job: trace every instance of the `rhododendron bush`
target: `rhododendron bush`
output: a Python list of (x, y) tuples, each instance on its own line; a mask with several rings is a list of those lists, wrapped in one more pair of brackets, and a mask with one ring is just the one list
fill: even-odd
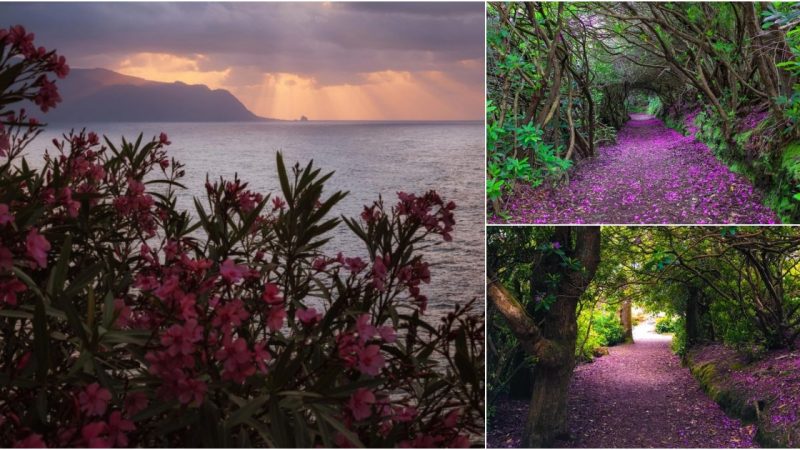
[[(331, 210), (346, 194), (323, 189), (330, 176), (311, 164), (287, 169), (279, 153), (277, 159), (281, 195), (253, 193), (242, 179), (207, 181), (205, 197), (195, 199), (193, 212), (175, 206), (185, 168), (167, 155), (168, 136), (114, 143), (86, 130), (67, 134), (36, 164), (30, 164), (22, 154), (43, 126), (15, 106), (28, 99), (45, 111), (61, 99), (49, 75), (66, 76), (69, 69), (56, 53), (33, 48), (33, 35), (18, 27), (0, 31), (0, 372), (0, 446), (168, 447), (461, 446), (483, 442), (483, 320), (470, 303), (454, 299), (452, 310), (436, 321), (426, 316), (425, 285), (431, 282), (430, 268), (419, 251), (436, 236), (448, 241), (453, 230), (455, 205), (431, 191), (421, 196), (401, 192), (395, 205), (377, 201), (355, 219), (331, 218)], [(344, 227), (364, 242), (363, 256), (331, 252), (329, 238)]]

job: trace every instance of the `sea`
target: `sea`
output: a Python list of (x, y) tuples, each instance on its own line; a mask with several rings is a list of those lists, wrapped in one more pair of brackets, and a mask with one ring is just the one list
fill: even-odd
[[(172, 143), (168, 148), (169, 155), (185, 164), (186, 177), (182, 180), (187, 189), (179, 195), (179, 207), (194, 211), (192, 197), (204, 197), (206, 177), (232, 179), (236, 173), (255, 192), (280, 194), (275, 158), (277, 150), (283, 152), (285, 164), (314, 162), (324, 172), (336, 172), (326, 185), (326, 192), (349, 191), (349, 195), (331, 212), (337, 216), (358, 217), (364, 207), (382, 195), (387, 205), (397, 202), (397, 192), (422, 193), (434, 188), (445, 200), (453, 200), (457, 205), (455, 212), (456, 224), (451, 243), (432, 235), (429, 240), (433, 245), (423, 251), (431, 266), (431, 283), (422, 287), (429, 299), (429, 314), (435, 317), (477, 297), (476, 307), (482, 310), (484, 290), (484, 149), (484, 128), (482, 122), (370, 122), (310, 121), (305, 122), (209, 123), (97, 123), (74, 126), (67, 124), (51, 124), (27, 149), (28, 160), (39, 158), (45, 149), (54, 149), (51, 141), (72, 129), (86, 128), (119, 143), (123, 138), (134, 141), (140, 132), (147, 139), (165, 132)], [(346, 255), (366, 255), (365, 247), (343, 223), (332, 234), (332, 240), (324, 249), (334, 255), (340, 250)]]

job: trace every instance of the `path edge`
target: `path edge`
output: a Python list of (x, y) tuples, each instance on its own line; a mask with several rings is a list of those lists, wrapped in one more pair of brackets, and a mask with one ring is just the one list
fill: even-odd
[(745, 424), (755, 424), (756, 428), (755, 441), (765, 448), (789, 448), (790, 446), (781, 432), (770, 432), (766, 431), (770, 416), (766, 412), (770, 402), (766, 399), (750, 399), (750, 392), (731, 386), (729, 374), (734, 371), (733, 364), (730, 360), (720, 359), (701, 361), (697, 357), (700, 349), (688, 351), (682, 361), (690, 371), (705, 393), (720, 406), (727, 415), (740, 420)]

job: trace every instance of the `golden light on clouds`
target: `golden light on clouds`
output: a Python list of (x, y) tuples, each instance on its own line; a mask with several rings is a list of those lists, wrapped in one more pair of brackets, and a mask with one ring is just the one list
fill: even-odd
[(229, 75), (230, 69), (222, 71), (201, 71), (200, 64), (207, 59), (204, 55), (194, 55), (194, 59), (188, 57), (173, 55), (165, 53), (154, 53), (145, 52), (133, 54), (121, 60), (113, 70), (126, 75), (138, 77), (153, 81), (170, 82), (180, 81), (189, 84), (204, 84), (213, 89), (222, 87), (224, 79)]
[[(180, 81), (189, 84), (204, 84), (213, 89), (227, 89), (254, 113), (261, 116), (282, 119), (297, 119), (304, 115), (313, 120), (452, 120), (481, 118), (483, 108), (483, 91), (477, 91), (439, 71), (415, 72), (386, 70), (358, 74), (352, 82), (324, 86), (313, 77), (290, 73), (264, 73), (262, 81), (245, 85), (238, 85), (228, 82), (232, 69), (208, 71), (202, 70), (203, 63), (208, 61), (205, 55), (189, 57), (158, 53), (138, 53), (121, 60), (115, 70), (124, 74), (162, 82)], [(482, 61), (467, 60), (459, 63), (466, 70), (483, 70)]]

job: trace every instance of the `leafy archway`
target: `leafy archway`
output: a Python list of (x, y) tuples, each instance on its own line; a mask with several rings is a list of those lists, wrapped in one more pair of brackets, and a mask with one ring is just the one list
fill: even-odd
[(681, 129), (686, 118), (697, 118), (698, 137), (711, 146), (719, 158), (743, 172), (772, 196), (767, 202), (788, 220), (800, 212), (799, 204), (780, 202), (800, 190), (800, 172), (783, 159), (800, 137), (797, 123), (800, 118), (800, 8), (799, 4), (735, 3), (511, 3), (491, 2), (488, 8), (487, 43), (488, 72), (487, 145), (489, 158), (487, 191), (494, 214), (502, 214), (506, 201), (518, 191), (518, 184), (537, 185), (564, 182), (573, 161), (595, 156), (598, 146), (614, 140), (615, 132), (628, 120), (625, 101), (631, 90), (651, 91), (661, 104), (659, 116), (669, 124)]

